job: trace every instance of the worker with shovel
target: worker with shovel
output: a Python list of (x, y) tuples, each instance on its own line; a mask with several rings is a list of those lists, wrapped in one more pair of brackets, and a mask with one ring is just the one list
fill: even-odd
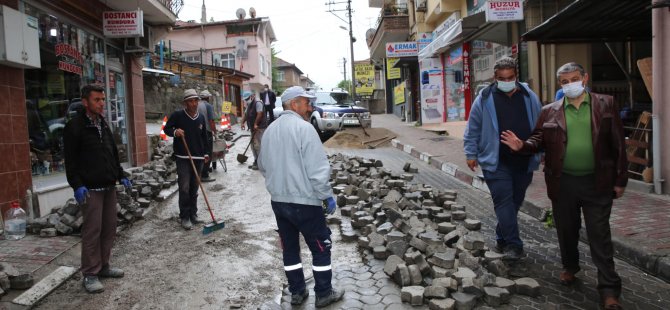
[(311, 98), (316, 98), (299, 86), (294, 86), (285, 90), (281, 97), (285, 112), (269, 126), (262, 139), (260, 156), (258, 162), (260, 171), (265, 178), (266, 187), (271, 196), (271, 204), (277, 223), (283, 251), (283, 260), (284, 268), (289, 284), (292, 305), (299, 305), (308, 299), (309, 294), (306, 288), (300, 254), (299, 233), (303, 237), (312, 254), (312, 268), (315, 282), (314, 291), (316, 296), (315, 307), (324, 307), (341, 299), (345, 292), (332, 287), (331, 250), (332, 243), (330, 230), (327, 225), (324, 213), (334, 214), (336, 206), (329, 180), (331, 169), (324, 148), (318, 135), (308, 120), (312, 112)]
[(256, 99), (255, 95), (249, 91), (245, 91), (242, 96), (242, 98), (245, 102), (247, 106), (245, 113), (241, 121), (241, 129), (245, 131), (245, 124), (251, 131), (251, 140), (252, 152), (254, 156), (254, 163), (248, 167), (254, 170), (258, 170), (257, 161), (261, 147), (261, 140), (265, 129), (267, 125), (264, 105), (262, 101)]
[(194, 89), (185, 89), (183, 99), (184, 109), (172, 113), (165, 125), (165, 132), (168, 136), (175, 137), (173, 144), (174, 155), (177, 167), (179, 194), (179, 214), (181, 226), (186, 230), (191, 230), (193, 224), (198, 224), (203, 222), (197, 218), (198, 177), (192, 167), (187, 149), (190, 150), (190, 154), (197, 171), (201, 171), (205, 162), (209, 161), (209, 157), (206, 152), (207, 136), (205, 118), (197, 109), (200, 98)]

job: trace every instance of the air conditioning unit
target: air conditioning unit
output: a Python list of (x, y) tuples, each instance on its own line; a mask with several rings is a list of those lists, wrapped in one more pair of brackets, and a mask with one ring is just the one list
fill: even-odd
[(141, 52), (145, 52), (152, 51), (154, 45), (153, 34), (150, 26), (144, 25), (143, 28), (144, 36), (140, 37), (130, 38), (125, 38), (124, 51), (127, 53)]
[(415, 10), (418, 12), (426, 12), (427, 10), (427, 0), (416, 0), (414, 1), (415, 5)]

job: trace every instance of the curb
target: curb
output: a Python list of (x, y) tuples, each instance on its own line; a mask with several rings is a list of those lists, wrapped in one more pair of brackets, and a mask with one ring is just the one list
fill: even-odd
[[(644, 249), (625, 241), (621, 238), (616, 236), (612, 236), (612, 241), (614, 246), (615, 256), (667, 282), (670, 282), (670, 257), (651, 254)], [(394, 138), (391, 142), (392, 146), (408, 154), (453, 177), (477, 189), (490, 194), (482, 176), (474, 176), (460, 168), (459, 166), (450, 162), (438, 159), (427, 153), (419, 151), (413, 146), (404, 143)], [(524, 200), (521, 211), (540, 221), (544, 221), (548, 210), (528, 200)], [(588, 243), (584, 229), (580, 231), (580, 238), (584, 243)]]

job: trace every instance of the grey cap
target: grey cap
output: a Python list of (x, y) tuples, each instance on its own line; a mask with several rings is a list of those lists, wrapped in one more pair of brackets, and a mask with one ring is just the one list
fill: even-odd
[(195, 90), (196, 89), (188, 89), (184, 91), (183, 101), (187, 101), (187, 100), (195, 98), (198, 99), (200, 98)]
[(293, 86), (283, 91), (281, 98), (282, 102), (288, 102), (288, 101), (297, 97), (303, 97), (311, 99), (316, 98), (315, 96), (309, 93), (303, 88), (300, 86)]
[(207, 90), (202, 90), (204, 91), (200, 92), (200, 97), (203, 98), (207, 98), (211, 97), (211, 93)]

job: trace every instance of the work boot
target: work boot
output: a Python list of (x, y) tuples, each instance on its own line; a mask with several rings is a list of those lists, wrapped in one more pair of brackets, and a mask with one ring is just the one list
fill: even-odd
[(88, 293), (99, 293), (104, 291), (104, 288), (97, 276), (84, 276), (83, 282), (82, 283), (84, 287)]
[(334, 288), (332, 288), (330, 292), (326, 295), (321, 297), (317, 296), (316, 297), (315, 306), (318, 308), (324, 307), (329, 305), (342, 299), (344, 292), (343, 290), (338, 290)]
[(190, 222), (194, 225), (201, 224), (205, 221), (199, 220), (197, 216), (191, 216), (190, 218)]
[(181, 221), (181, 225), (183, 229), (187, 230), (191, 230), (192, 228), (192, 224), (189, 218), (182, 218)]
[(508, 246), (504, 252), (503, 254), (504, 254), (503, 260), (512, 261), (516, 261), (522, 258), (524, 254), (524, 252), (522, 248), (520, 248), (512, 246)]
[(207, 176), (205, 176), (201, 178), (201, 181), (204, 182), (211, 182), (215, 181), (215, 179), (210, 177), (209, 175)]
[(118, 268), (110, 267), (106, 267), (108, 268), (103, 268), (98, 274), (99, 277), (110, 278), (121, 278), (124, 276), (124, 272), (122, 269)]
[(292, 294), (291, 301), (291, 305), (301, 305), (304, 301), (308, 299), (309, 295), (309, 293), (305, 288), (302, 293), (298, 294)]

